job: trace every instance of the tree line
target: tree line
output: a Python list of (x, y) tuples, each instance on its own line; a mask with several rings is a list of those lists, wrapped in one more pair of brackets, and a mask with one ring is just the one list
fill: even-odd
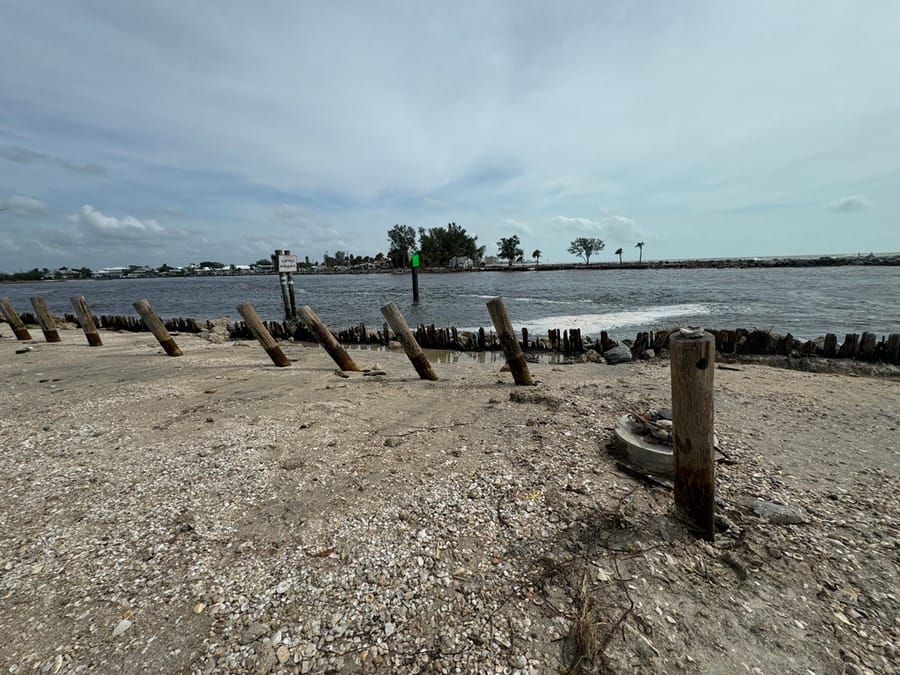
[[(478, 246), (477, 235), (471, 235), (462, 227), (451, 221), (446, 227), (419, 228), (418, 232), (412, 226), (396, 224), (388, 231), (389, 248), (387, 257), (393, 267), (401, 268), (408, 266), (411, 254), (418, 251), (421, 265), (437, 267), (453, 266), (454, 261), (470, 260), (473, 265), (480, 265), (484, 259), (485, 245)], [(524, 262), (524, 252), (518, 234), (500, 238), (497, 244), (498, 258), (510, 264)], [(583, 259), (589, 265), (591, 256), (605, 249), (605, 242), (600, 238), (580, 237), (572, 241), (567, 249), (569, 253)], [(531, 258), (538, 263), (543, 254), (538, 248), (531, 253)], [(644, 242), (640, 241), (634, 246), (640, 250), (638, 262), (642, 262)], [(615, 251), (621, 265), (623, 252), (621, 247)]]

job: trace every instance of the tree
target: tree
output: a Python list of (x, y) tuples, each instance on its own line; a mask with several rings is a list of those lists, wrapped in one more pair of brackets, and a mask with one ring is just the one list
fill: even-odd
[(512, 265), (513, 261), (523, 256), (523, 250), (519, 247), (520, 241), (516, 234), (508, 238), (502, 238), (496, 243), (499, 250), (498, 257), (502, 259), (507, 259), (509, 265)]
[(619, 260), (621, 266), (622, 263), (622, 258), (623, 250), (620, 246), (615, 252), (614, 254), (619, 256)]
[(199, 263), (199, 267), (203, 268), (216, 269), (221, 269), (225, 267), (224, 263), (216, 261), (203, 261)]
[(535, 261), (538, 265), (539, 263), (543, 253), (538, 249), (537, 249), (532, 252), (532, 257)]
[(600, 252), (605, 246), (604, 242), (598, 238), (579, 237), (572, 241), (567, 251), (572, 254), (584, 258), (585, 264), (589, 264), (590, 258), (593, 253)]
[(268, 258), (264, 258), (256, 260), (252, 265), (257, 267), (261, 266), (268, 267), (272, 266), (272, 260)]
[(635, 246), (635, 247), (639, 248), (639, 262), (643, 261), (642, 260), (642, 254), (643, 248), (645, 244), (643, 241), (639, 241)]
[(411, 226), (396, 224), (387, 233), (390, 246), (388, 253), (388, 257), (394, 267), (406, 267), (409, 260), (411, 251), (414, 250), (416, 243), (416, 234), (415, 229)]
[(449, 223), (447, 227), (426, 228), (419, 228), (419, 245), (424, 264), (430, 266), (447, 266), (451, 258), (458, 257), (468, 257), (477, 265), (484, 255), (484, 246), (478, 247), (477, 242), (477, 236), (469, 235), (464, 228), (454, 223)]

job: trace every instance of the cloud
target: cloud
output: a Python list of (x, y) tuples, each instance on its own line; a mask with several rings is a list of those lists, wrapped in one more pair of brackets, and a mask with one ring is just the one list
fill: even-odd
[(532, 235), (532, 228), (526, 223), (512, 218), (503, 220), (502, 227), (505, 229), (510, 229), (517, 233), (525, 235)]
[(302, 205), (281, 204), (275, 211), (276, 218), (280, 223), (297, 231), (291, 232), (289, 236), (302, 245), (320, 245), (329, 244), (340, 247), (346, 247), (345, 235), (327, 223), (323, 223), (321, 217)]
[(832, 211), (841, 213), (858, 211), (864, 209), (871, 208), (872, 204), (864, 195), (851, 195), (838, 200), (829, 204), (828, 209)]
[(18, 216), (31, 217), (46, 214), (49, 210), (48, 205), (39, 199), (22, 195), (12, 194), (0, 202), (0, 210), (7, 211)]
[(556, 216), (549, 221), (568, 230), (598, 236), (608, 241), (608, 243), (626, 241), (643, 236), (641, 231), (637, 226), (635, 220), (621, 214), (604, 210), (601, 216), (596, 220), (584, 217)]
[(18, 146), (0, 146), (0, 158), (15, 163), (25, 165), (43, 161), (56, 164), (71, 173), (95, 176), (104, 176), (108, 174), (106, 169), (94, 163), (80, 165), (61, 158), (37, 152)]
[(79, 225), (86, 233), (101, 237), (106, 240), (133, 241), (159, 241), (166, 232), (157, 221), (150, 219), (141, 220), (133, 216), (127, 216), (121, 219), (104, 214), (99, 210), (90, 205), (83, 205), (77, 212), (68, 217), (69, 222)]

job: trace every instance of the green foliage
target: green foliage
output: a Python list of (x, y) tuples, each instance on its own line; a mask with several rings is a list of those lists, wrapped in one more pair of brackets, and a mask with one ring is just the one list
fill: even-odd
[(447, 266), (451, 258), (458, 257), (470, 257), (475, 264), (479, 263), (484, 254), (484, 246), (478, 247), (477, 242), (477, 236), (469, 235), (464, 228), (453, 223), (449, 223), (447, 227), (439, 227), (427, 229), (419, 227), (419, 236), (420, 250), (425, 266)]
[(225, 264), (217, 261), (203, 261), (197, 264), (200, 268), (221, 269), (225, 268)]
[(535, 261), (535, 262), (539, 264), (542, 254), (541, 250), (537, 249), (536, 249), (532, 252), (531, 256)]
[(623, 250), (620, 246), (614, 253), (614, 254), (619, 256), (619, 261), (621, 265), (622, 262), (622, 258)]
[(409, 260), (410, 253), (415, 249), (416, 241), (416, 234), (415, 229), (411, 226), (396, 224), (387, 233), (390, 246), (388, 253), (388, 257), (394, 267), (406, 267)]
[(263, 259), (259, 259), (253, 263), (251, 264), (254, 266), (271, 266), (272, 264), (272, 260), (268, 258), (261, 258)]
[(585, 264), (589, 264), (590, 258), (592, 254), (599, 252), (604, 248), (605, 244), (600, 238), (594, 238), (580, 237), (572, 241), (568, 249), (568, 253), (581, 257), (585, 260)]
[(642, 260), (642, 256), (643, 248), (646, 244), (642, 241), (640, 241), (634, 246), (638, 248), (639, 248), (639, 262), (643, 261)]
[(520, 246), (520, 241), (518, 235), (513, 235), (512, 237), (502, 238), (497, 243), (499, 258), (508, 260), (510, 266), (514, 260), (520, 259), (523, 255), (523, 251)]

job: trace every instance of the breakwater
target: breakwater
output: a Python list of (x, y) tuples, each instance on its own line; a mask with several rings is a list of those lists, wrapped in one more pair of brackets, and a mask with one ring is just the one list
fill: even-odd
[[(812, 340), (797, 340), (789, 333), (781, 335), (766, 330), (737, 328), (733, 329), (706, 329), (715, 337), (717, 353), (733, 355), (782, 355), (800, 358), (814, 356), (838, 359), (851, 359), (900, 365), (900, 334), (879, 336), (872, 332), (849, 333), (840, 338), (832, 332)], [(595, 336), (583, 335), (579, 328), (567, 329), (552, 329), (541, 335), (530, 334), (526, 328), (521, 330), (520, 346), (527, 352), (556, 352), (566, 354), (581, 354), (591, 349), (601, 353), (621, 344), (628, 346), (636, 359), (649, 350), (659, 354), (668, 349), (670, 336), (678, 329), (638, 332), (633, 340), (614, 340), (605, 330)], [(501, 349), (500, 340), (494, 331), (481, 328), (474, 330), (460, 330), (455, 327), (438, 327), (433, 324), (418, 324), (412, 331), (422, 348), (463, 351), (496, 351)], [(332, 333), (339, 342), (346, 345), (387, 345), (395, 337), (385, 324), (373, 329), (362, 323)], [(264, 325), (274, 338), (316, 343), (316, 338), (302, 322), (294, 325), (281, 321), (263, 321)], [(140, 317), (101, 315), (94, 320), (102, 329), (141, 332), (149, 330)], [(178, 333), (200, 333), (213, 327), (211, 322), (195, 319), (171, 318), (162, 320), (167, 330)], [(253, 339), (253, 333), (244, 321), (228, 322), (228, 333), (234, 339)], [(26, 324), (38, 324), (37, 318), (29, 312), (20, 316)], [(75, 315), (67, 314), (62, 317), (65, 322), (80, 325)]]

